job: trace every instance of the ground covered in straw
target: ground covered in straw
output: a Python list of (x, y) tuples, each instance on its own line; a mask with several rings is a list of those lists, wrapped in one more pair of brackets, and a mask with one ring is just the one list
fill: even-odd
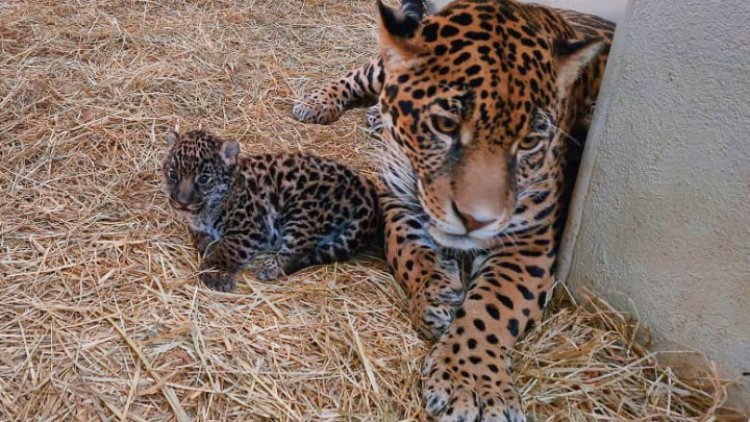
[[(374, 421), (423, 420), (419, 396), (419, 366), (427, 347), (412, 330), (403, 310), (406, 298), (376, 256), (307, 271), (274, 284), (263, 284), (244, 274), (238, 291), (224, 295), (201, 288), (196, 281), (197, 257), (182, 226), (167, 207), (158, 170), (165, 149), (163, 132), (178, 125), (185, 130), (200, 125), (239, 140), (245, 152), (305, 150), (342, 160), (374, 174), (365, 154), (375, 148), (361, 128), (362, 112), (351, 113), (334, 127), (304, 126), (290, 119), (291, 103), (317, 81), (343, 72), (375, 52), (373, 8), (370, 1), (275, 0), (213, 1), (139, 1), (7, 0), (0, 2), (0, 244), (0, 420), (370, 420)], [(517, 354), (518, 382), (533, 420), (711, 420), (722, 389), (706, 380), (680, 380), (634, 342), (634, 326), (608, 311), (559, 305)]]

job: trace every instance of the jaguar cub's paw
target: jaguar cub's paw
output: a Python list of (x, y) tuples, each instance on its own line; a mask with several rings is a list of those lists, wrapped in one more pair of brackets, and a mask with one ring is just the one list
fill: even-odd
[(211, 269), (203, 268), (200, 270), (203, 271), (199, 276), (199, 278), (204, 285), (210, 289), (222, 292), (229, 292), (235, 287), (235, 283), (233, 275), (229, 273)]
[(343, 107), (335, 97), (324, 89), (313, 92), (306, 96), (295, 105), (292, 110), (293, 116), (298, 121), (306, 123), (329, 124), (334, 122), (339, 119), (343, 112)]
[(210, 245), (213, 243), (213, 239), (207, 236), (202, 236), (202, 237), (196, 240), (195, 245), (198, 252), (201, 257), (205, 257)]
[(284, 275), (279, 265), (278, 261), (276, 257), (269, 257), (271, 258), (265, 259), (258, 263), (259, 270), (255, 274), (258, 279), (262, 281), (271, 281), (279, 278)]
[(463, 338), (457, 335), (457, 331), (452, 328), (435, 345), (426, 360), (423, 369), (423, 398), (426, 412), (439, 422), (477, 421), (484, 422), (526, 422), (518, 395), (512, 386), (502, 358), (488, 356), (485, 351), (476, 346), (472, 350), (472, 344), (476, 344), (476, 340)]

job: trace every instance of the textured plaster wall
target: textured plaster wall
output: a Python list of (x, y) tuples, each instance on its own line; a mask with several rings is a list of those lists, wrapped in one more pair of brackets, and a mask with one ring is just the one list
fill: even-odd
[[(750, 370), (750, 29), (750, 1), (664, 0), (660, 1), (632, 0), (620, 22), (581, 169), (563, 250), (561, 279), (570, 268), (567, 279), (574, 290), (585, 287), (609, 299), (617, 308), (634, 312), (656, 334), (656, 349), (692, 349), (705, 353), (728, 379), (740, 381), (731, 391), (731, 403), (750, 413), (750, 377), (741, 374)], [(695, 362), (680, 355), (671, 362)]]

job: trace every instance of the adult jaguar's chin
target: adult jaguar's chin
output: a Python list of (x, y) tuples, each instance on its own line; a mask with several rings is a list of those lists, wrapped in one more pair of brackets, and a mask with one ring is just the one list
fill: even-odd
[(427, 230), (431, 238), (439, 245), (446, 248), (465, 251), (478, 250), (485, 250), (493, 248), (496, 245), (497, 241), (495, 236), (487, 238), (475, 236), (472, 234), (453, 234), (442, 230), (434, 224), (429, 224)]

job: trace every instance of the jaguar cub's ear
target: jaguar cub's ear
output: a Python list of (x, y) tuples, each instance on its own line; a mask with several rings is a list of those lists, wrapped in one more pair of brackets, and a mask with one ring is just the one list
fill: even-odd
[(221, 156), (226, 165), (230, 167), (234, 166), (236, 164), (238, 155), (240, 151), (240, 147), (238, 143), (234, 140), (223, 140), (221, 147)]
[(602, 38), (594, 38), (582, 40), (558, 40), (554, 46), (554, 56), (557, 67), (557, 87), (560, 93), (565, 93), (576, 80), (584, 67), (588, 65), (600, 52), (604, 44)]
[(386, 67), (393, 68), (399, 66), (408, 65), (410, 60), (414, 59), (419, 51), (420, 44), (418, 40), (424, 11), (422, 0), (403, 0), (401, 9), (394, 9), (384, 4), (381, 0), (377, 0), (380, 19), (380, 43)]
[(175, 131), (168, 131), (166, 135), (166, 139), (168, 147), (172, 147), (179, 139), (179, 133)]

